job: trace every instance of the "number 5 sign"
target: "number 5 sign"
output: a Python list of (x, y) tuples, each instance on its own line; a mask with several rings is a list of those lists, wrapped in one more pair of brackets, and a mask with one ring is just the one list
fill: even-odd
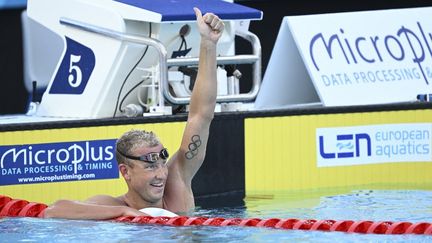
[(94, 68), (95, 64), (95, 55), (91, 49), (67, 37), (66, 38), (66, 51), (64, 55), (59, 68), (58, 69), (53, 82), (49, 91), (49, 93), (54, 94), (82, 94), (84, 91), (91, 74)]

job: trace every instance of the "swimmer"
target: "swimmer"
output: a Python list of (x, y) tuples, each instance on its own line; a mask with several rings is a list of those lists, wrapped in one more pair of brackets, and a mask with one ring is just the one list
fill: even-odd
[[(44, 213), (45, 218), (89, 219), (110, 219), (122, 216), (142, 216), (146, 215), (155, 216), (163, 215), (176, 216), (170, 212), (186, 214), (195, 208), (193, 192), (191, 187), (192, 179), (202, 164), (206, 153), (210, 124), (214, 116), (217, 91), (216, 66), (216, 50), (218, 41), (224, 29), (224, 23), (215, 14), (207, 13), (203, 15), (198, 8), (194, 8), (199, 32), (201, 38), (198, 71), (190, 102), (190, 107), (186, 126), (183, 135), (180, 147), (177, 152), (170, 155), (164, 145), (153, 132), (137, 130), (126, 131), (116, 142), (116, 156), (119, 170), (127, 185), (128, 191), (123, 195), (116, 197), (108, 195), (96, 195), (84, 201), (60, 200), (49, 206)], [(155, 212), (154, 208), (162, 209)], [(153, 208), (153, 210), (144, 210), (147, 208)]]

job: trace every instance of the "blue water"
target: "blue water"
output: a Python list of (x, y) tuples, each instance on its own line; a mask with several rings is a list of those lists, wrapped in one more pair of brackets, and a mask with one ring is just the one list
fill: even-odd
[[(0, 222), (0, 242), (166, 242), (311, 242), (432, 242), (432, 236), (420, 235), (393, 235), (353, 234), (337, 232), (305, 231), (250, 227), (229, 226), (225, 227), (207, 226), (188, 226), (178, 227), (154, 225), (142, 225), (112, 222), (98, 221), (22, 218), (2, 218)], [(391, 221), (432, 222), (432, 191), (408, 190), (363, 190), (334, 195), (296, 195), (283, 193), (248, 196), (245, 200), (225, 207), (227, 199), (218, 207), (199, 206), (193, 216), (233, 218), (280, 218), (317, 219)]]

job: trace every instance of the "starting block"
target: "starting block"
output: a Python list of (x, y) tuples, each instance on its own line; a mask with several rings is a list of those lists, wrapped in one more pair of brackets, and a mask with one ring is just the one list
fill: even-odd
[[(196, 18), (192, 7), (199, 7), (203, 13), (213, 12), (225, 21), (225, 31), (218, 44), (218, 83), (227, 87), (233, 75), (230, 68), (222, 68), (238, 64), (252, 64), (253, 87), (249, 93), (240, 94), (236, 88), (218, 88), (218, 102), (241, 102), (254, 100), (258, 92), (261, 81), (261, 46), (257, 36), (248, 31), (249, 21), (263, 19), (261, 11), (230, 2), (218, 0), (184, 0), (180, 1), (160, 0), (94, 0), (90, 1), (80, 0), (28, 0), (27, 15), (33, 21), (43, 26), (63, 40), (62, 52), (40, 103), (34, 113), (35, 116), (90, 118), (99, 118), (125, 116), (129, 114), (140, 115), (153, 112), (164, 114), (171, 114), (171, 108), (166, 106), (188, 104), (190, 93), (189, 87), (194, 80), (193, 74), (198, 64), (199, 44), (199, 33), (196, 27)], [(237, 34), (250, 42), (253, 48), (253, 53), (249, 55), (235, 55), (235, 46), (234, 39)]]

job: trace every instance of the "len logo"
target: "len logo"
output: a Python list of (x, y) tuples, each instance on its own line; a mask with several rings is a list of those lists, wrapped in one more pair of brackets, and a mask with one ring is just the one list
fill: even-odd
[[(336, 146), (339, 150), (343, 150), (345, 152), (328, 152), (324, 151), (324, 137), (319, 135), (319, 150), (321, 157), (325, 159), (342, 158), (360, 157), (360, 152), (361, 142), (363, 139), (366, 143), (367, 152), (367, 156), (371, 156), (371, 139), (369, 135), (365, 133), (360, 133), (356, 134), (347, 134), (337, 135), (336, 138), (337, 142)], [(351, 143), (354, 142), (354, 144)]]

